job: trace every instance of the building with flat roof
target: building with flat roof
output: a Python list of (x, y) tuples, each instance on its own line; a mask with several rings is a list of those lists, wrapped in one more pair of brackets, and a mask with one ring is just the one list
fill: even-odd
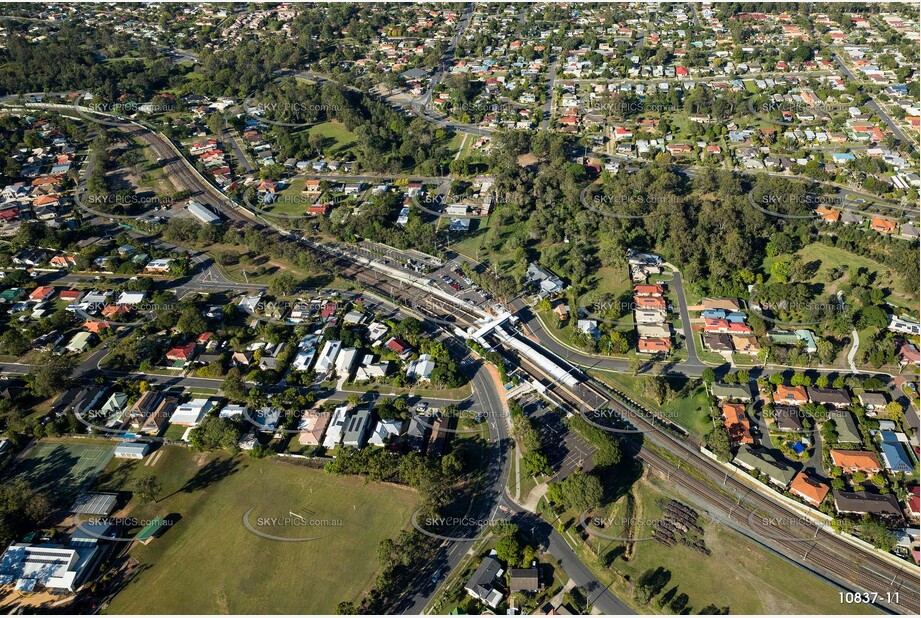
[(107, 516), (115, 510), (118, 495), (110, 493), (84, 493), (79, 496), (73, 505), (70, 510), (72, 513), (80, 515)]
[(342, 442), (343, 446), (349, 446), (357, 448), (362, 448), (365, 444), (371, 420), (371, 413), (370, 409), (360, 409), (349, 418), (345, 426)]
[(123, 442), (117, 446), (114, 452), (114, 457), (118, 458), (137, 459), (142, 459), (150, 450), (150, 444), (141, 442)]
[(74, 547), (47, 543), (43, 544), (13, 543), (0, 557), (0, 575), (9, 580), (15, 581), (15, 587), (17, 591), (30, 593), (40, 588), (74, 591), (84, 582), (94, 566), (99, 556), (99, 548), (95, 544), (81, 547)]
[(170, 418), (170, 423), (184, 426), (195, 427), (214, 406), (214, 402), (211, 399), (197, 398), (178, 406)]

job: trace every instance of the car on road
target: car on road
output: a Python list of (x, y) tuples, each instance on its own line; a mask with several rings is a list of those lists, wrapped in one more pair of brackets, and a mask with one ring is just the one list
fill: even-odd
[(437, 583), (441, 577), (442, 573), (443, 572), (439, 569), (432, 575), (431, 579), (432, 583)]

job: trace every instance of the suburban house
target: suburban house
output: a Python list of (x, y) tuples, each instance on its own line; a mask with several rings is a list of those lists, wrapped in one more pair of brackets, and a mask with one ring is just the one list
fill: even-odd
[(799, 386), (787, 386), (782, 384), (777, 386), (774, 396), (774, 402), (792, 405), (801, 406), (807, 404), (809, 400), (805, 387)]
[(893, 234), (896, 228), (896, 224), (894, 221), (881, 217), (874, 217), (871, 221), (869, 228), (879, 233), (888, 234)]
[(774, 406), (773, 417), (774, 424), (777, 430), (798, 432), (803, 430), (803, 415), (798, 407), (792, 406)]
[(402, 425), (402, 420), (388, 420), (382, 419), (376, 425), (368, 441), (369, 444), (376, 446), (384, 446), (399, 436)]
[(349, 417), (344, 427), (344, 431), (342, 441), (343, 446), (349, 446), (357, 448), (362, 448), (365, 444), (371, 420), (371, 412), (368, 408), (359, 410), (354, 414)]
[(751, 432), (750, 422), (746, 414), (745, 405), (740, 403), (723, 403), (721, 410), (725, 426), (728, 432), (731, 443), (735, 445), (742, 444), (752, 444), (754, 441)]
[(754, 392), (752, 387), (749, 383), (743, 384), (734, 384), (714, 383), (711, 389), (713, 396), (720, 400), (732, 399), (744, 401), (751, 401), (754, 397)]
[(823, 501), (830, 490), (828, 485), (811, 477), (802, 471), (796, 475), (791, 483), (789, 490), (791, 493), (801, 498), (813, 506), (818, 508)]
[(905, 447), (898, 440), (895, 436), (894, 432), (888, 431), (881, 432), (883, 439), (879, 446), (885, 469), (895, 472), (910, 474), (914, 468), (914, 465), (911, 458), (907, 455)]
[(408, 356), (412, 348), (408, 343), (396, 338), (391, 338), (385, 343), (385, 347), (396, 353), (402, 358), (404, 358)]
[(870, 451), (852, 450), (830, 449), (829, 454), (834, 465), (842, 468), (844, 471), (852, 473), (858, 471), (870, 474), (878, 472), (882, 469), (877, 457), (875, 453)]
[(861, 444), (863, 440), (856, 422), (850, 411), (846, 410), (829, 410), (828, 419), (834, 421), (839, 443), (856, 444)]
[(331, 449), (338, 445), (342, 438), (347, 418), (348, 405), (335, 408), (327, 426), (325, 437), (322, 444), (324, 448)]
[(86, 350), (90, 345), (93, 334), (85, 331), (77, 332), (69, 343), (65, 347), (69, 352), (80, 353)]
[(215, 402), (210, 399), (198, 398), (178, 406), (170, 418), (170, 423), (183, 426), (192, 427), (196, 426), (214, 406)]
[(852, 514), (859, 515), (870, 514), (889, 519), (901, 521), (903, 517), (902, 511), (896, 498), (891, 494), (880, 494), (870, 493), (866, 491), (852, 492), (833, 490), (836, 511), (841, 514)]
[(638, 352), (650, 354), (667, 353), (671, 350), (671, 343), (669, 338), (650, 338), (645, 337), (638, 339)]
[(55, 295), (55, 288), (48, 286), (39, 286), (29, 294), (29, 301), (37, 303), (46, 301)]
[(180, 366), (182, 366), (195, 358), (197, 345), (193, 342), (191, 342), (181, 346), (176, 346), (167, 351), (166, 356), (167, 360)]
[(527, 266), (526, 277), (528, 283), (539, 288), (539, 296), (545, 296), (560, 293), (565, 289), (565, 285), (563, 281), (553, 273), (533, 262)]
[(465, 588), (468, 594), (492, 608), (495, 609), (505, 596), (495, 586), (497, 581), (503, 574), (502, 566), (497, 559), (490, 555), (484, 558), (475, 572), (467, 582)]
[(422, 354), (417, 360), (410, 363), (407, 367), (406, 373), (407, 377), (414, 378), (419, 381), (430, 381), (431, 375), (435, 367), (435, 363), (429, 354)]
[(536, 592), (540, 590), (539, 571), (537, 567), (522, 569), (509, 569), (509, 588), (510, 592), (517, 592), (521, 591), (532, 592)]
[(335, 360), (341, 348), (341, 341), (333, 340), (327, 340), (324, 345), (317, 359), (314, 371), (318, 374), (328, 374), (334, 367)]
[(156, 408), (145, 418), (139, 421), (139, 431), (143, 434), (158, 435), (165, 427), (168, 421), (172, 416), (178, 406), (178, 400), (176, 397), (168, 396), (161, 400)]
[(771, 483), (784, 490), (790, 485), (797, 471), (785, 460), (775, 457), (769, 450), (753, 447), (748, 444), (742, 444), (733, 462), (748, 470), (757, 470), (766, 475)]
[(330, 419), (330, 414), (316, 410), (307, 410), (303, 414), (300, 422), (298, 426), (299, 434), (299, 444), (309, 446), (318, 446), (320, 445)]
[(818, 404), (828, 407), (839, 408), (839, 409), (846, 408), (851, 405), (851, 399), (847, 391), (843, 389), (808, 387), (807, 392), (811, 403)]
[(888, 403), (888, 398), (885, 393), (867, 392), (862, 392), (857, 395), (859, 403), (869, 412), (874, 412), (885, 408)]

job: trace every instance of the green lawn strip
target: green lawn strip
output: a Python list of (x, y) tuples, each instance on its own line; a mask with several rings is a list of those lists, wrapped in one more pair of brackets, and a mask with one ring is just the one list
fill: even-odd
[[(379, 570), (375, 553), (380, 540), (395, 537), (407, 524), (417, 501), (415, 492), (394, 486), (326, 475), (323, 471), (272, 459), (256, 460), (244, 455), (198, 454), (181, 447), (164, 446), (165, 452), (154, 466), (145, 467), (141, 461), (114, 460), (99, 479), (99, 490), (130, 490), (134, 477), (153, 473), (163, 485), (158, 503), (145, 503), (134, 497), (122, 515), (141, 521), (172, 514), (179, 521), (148, 545), (134, 545), (130, 554), (144, 566), (135, 579), (118, 594), (106, 610), (111, 613), (333, 613), (340, 600), (358, 601)], [(243, 526), (243, 516), (251, 509), (247, 522), (258, 527), (260, 518), (290, 517), (290, 513), (330, 523), (300, 527), (288, 525), (259, 528), (274, 535), (292, 537), (319, 537), (309, 542), (282, 542), (260, 537)]]
[(343, 391), (374, 392), (390, 395), (410, 395), (429, 398), (461, 401), (472, 395), (472, 386), (469, 382), (462, 386), (454, 388), (440, 388), (425, 386), (397, 387), (389, 385), (347, 382), (343, 386)]
[[(692, 390), (689, 396), (683, 397), (677, 397), (661, 406), (645, 395), (641, 381), (643, 377), (601, 370), (590, 370), (603, 381), (621, 390), (651, 410), (659, 412), (664, 417), (677, 423), (696, 436), (701, 438), (710, 431), (712, 425), (709, 414), (709, 406), (706, 392), (702, 385)], [(679, 379), (670, 379), (675, 390), (680, 390)]]

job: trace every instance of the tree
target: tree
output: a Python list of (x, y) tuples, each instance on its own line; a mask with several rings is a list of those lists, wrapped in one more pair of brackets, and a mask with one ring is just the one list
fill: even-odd
[(207, 322), (195, 307), (190, 306), (183, 308), (175, 327), (181, 332), (187, 335), (198, 335), (206, 331), (208, 327)]
[(17, 358), (29, 350), (29, 342), (17, 328), (12, 328), (4, 332), (0, 340), (0, 350), (3, 354)]
[(520, 565), (522, 561), (523, 551), (522, 543), (518, 539), (516, 534), (508, 534), (499, 540), (495, 547), (498, 558), (504, 562), (510, 567)]
[(545, 455), (536, 451), (528, 451), (523, 457), (521, 461), (522, 466), (526, 474), (530, 475), (545, 474), (550, 474), (551, 470), (549, 461)]
[(722, 425), (717, 425), (705, 437), (705, 441), (707, 448), (717, 456), (720, 461), (727, 462), (731, 459), (731, 443), (727, 429)]
[(706, 367), (702, 373), (702, 379), (708, 386), (713, 384), (715, 381), (715, 373), (714, 369), (710, 367)]
[(146, 474), (137, 478), (133, 484), (133, 490), (140, 498), (146, 502), (157, 502), (156, 496), (162, 489), (162, 485), (153, 474)]
[(902, 406), (899, 402), (895, 401), (891, 401), (886, 404), (884, 409), (887, 416), (891, 418), (896, 418), (901, 415), (903, 410)]
[(575, 509), (581, 512), (587, 510), (594, 509), (601, 506), (603, 495), (603, 488), (601, 482), (596, 476), (580, 471), (576, 471), (559, 483), (552, 483), (548, 489), (548, 496), (552, 501), (560, 503), (567, 508)]
[(669, 605), (669, 608), (673, 614), (680, 615), (686, 607), (688, 603), (689, 599), (688, 595), (684, 593), (680, 593), (673, 599)]
[(442, 458), (441, 465), (442, 473), (449, 478), (455, 478), (463, 471), (463, 463), (456, 453), (450, 453)]
[(284, 272), (275, 276), (270, 283), (269, 292), (276, 296), (287, 296), (293, 294), (297, 288), (297, 281), (290, 273)]
[(336, 610), (336, 615), (357, 615), (358, 613), (355, 606), (353, 602), (347, 601), (343, 601), (338, 604)]
[(870, 515), (865, 515), (861, 521), (860, 526), (860, 534), (863, 539), (880, 549), (887, 552), (891, 550), (895, 544), (896, 538), (894, 534), (888, 530), (886, 526), (872, 518)]
[(41, 524), (51, 511), (51, 502), (45, 494), (34, 489), (24, 480), (19, 479), (6, 482), (0, 485), (0, 545), (5, 547), (22, 535), (36, 528)]
[(783, 385), (784, 381), (783, 375), (780, 373), (773, 373), (769, 378), (769, 382), (773, 385), (778, 386)]
[(42, 354), (32, 366), (34, 371), (27, 376), (32, 392), (35, 396), (43, 398), (50, 397), (63, 391), (66, 387), (75, 367), (75, 362), (72, 358), (57, 356), (50, 354)]
[(237, 448), (242, 432), (230, 419), (214, 417), (206, 417), (200, 424), (192, 429), (189, 434), (189, 442), (192, 449), (199, 451), (208, 451), (221, 448), (233, 451)]

